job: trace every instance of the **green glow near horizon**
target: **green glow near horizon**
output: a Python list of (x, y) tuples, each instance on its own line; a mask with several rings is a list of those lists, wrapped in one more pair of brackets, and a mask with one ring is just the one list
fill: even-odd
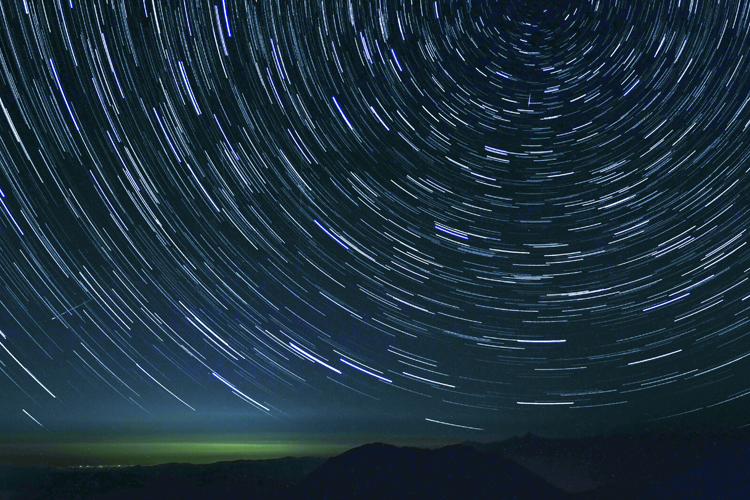
[(231, 442), (131, 442), (68, 443), (57, 445), (56, 449), (67, 455), (91, 459), (104, 465), (153, 465), (173, 462), (184, 463), (210, 463), (219, 461), (275, 459), (290, 456), (330, 456), (344, 451), (350, 447), (340, 444), (304, 442), (266, 443)]
[(458, 439), (442, 439), (427, 437), (410, 437), (379, 435), (318, 434), (314, 437), (301, 434), (200, 434), (136, 436), (102, 439), (76, 434), (48, 441), (48, 435), (37, 434), (13, 438), (0, 436), (0, 464), (41, 465), (60, 467), (93, 466), (127, 466), (138, 465), (147, 466), (171, 463), (204, 464), (226, 461), (245, 460), (265, 460), (289, 457), (331, 457), (368, 442), (385, 442), (398, 446), (413, 446), (425, 448), (432, 448), (458, 443)]
[(223, 461), (246, 460), (263, 460), (290, 457), (304, 457), (308, 456), (327, 457), (341, 453), (353, 447), (349, 444), (302, 441), (271, 442), (199, 441), (172, 441), (156, 439), (152, 440), (124, 440), (77, 442), (0, 443), (0, 463), (36, 465), (48, 465), (60, 467), (85, 466), (122, 466), (141, 465), (145, 466), (172, 463), (206, 464)]

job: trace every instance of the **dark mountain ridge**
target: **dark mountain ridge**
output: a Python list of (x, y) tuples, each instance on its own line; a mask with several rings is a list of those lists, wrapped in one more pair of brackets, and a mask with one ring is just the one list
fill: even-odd
[(362, 499), (409, 498), (452, 499), (566, 499), (571, 498), (569, 494), (551, 485), (533, 473), (510, 461), (493, 454), (462, 445), (455, 445), (433, 450), (394, 446), (378, 443), (362, 446), (330, 459), (288, 492), (289, 498), (312, 499)]
[[(649, 491), (663, 490), (669, 484), (676, 489), (681, 483), (677, 478), (691, 478), (698, 491), (696, 480), (708, 484), (722, 478), (724, 485), (745, 484), (743, 498), (750, 498), (750, 482), (746, 470), (750, 470), (750, 431), (747, 427), (703, 425), (690, 427), (658, 428), (625, 434), (571, 439), (548, 439), (529, 434), (495, 443), (466, 442), (466, 445), (504, 457), (540, 475), (554, 485), (569, 492), (582, 493), (581, 498), (651, 498)], [(729, 496), (683, 497), (686, 498), (735, 498)], [(714, 491), (722, 490), (720, 485), (713, 485)]]
[(97, 469), (62, 469), (0, 465), (0, 499), (88, 499), (92, 500), (151, 499), (245, 499), (262, 500), (423, 498), (438, 499), (490, 499), (653, 500), (665, 498), (743, 500), (750, 498), (750, 435), (747, 428), (726, 427), (653, 430), (628, 434), (574, 439), (551, 439), (528, 435), (493, 443), (468, 442), (432, 450), (377, 443), (363, 445), (331, 458), (290, 458), (275, 460), (223, 462), (208, 465), (168, 464), (156, 466)]

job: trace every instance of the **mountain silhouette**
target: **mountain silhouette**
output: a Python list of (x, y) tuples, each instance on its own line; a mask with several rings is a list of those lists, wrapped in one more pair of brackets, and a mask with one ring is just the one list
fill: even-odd
[(266, 500), (406, 499), (623, 500), (700, 499), (745, 500), (750, 498), (750, 433), (747, 428), (705, 426), (700, 428), (658, 429), (619, 435), (566, 439), (550, 439), (529, 434), (493, 443), (468, 442), (431, 450), (378, 443), (363, 445), (331, 458), (289, 458), (273, 460), (221, 462), (207, 465), (176, 464), (94, 469), (61, 469), (0, 464), (0, 500), (80, 499), (85, 500), (177, 499)]
[(382, 499), (386, 498), (441, 499), (565, 499), (572, 498), (569, 494), (553, 486), (521, 466), (492, 454), (461, 445), (450, 446), (435, 450), (429, 450), (376, 443), (359, 447), (328, 460), (287, 493), (287, 498), (302, 499)]
[[(568, 492), (581, 493), (580, 498), (584, 500), (592, 499), (701, 498), (731, 498), (732, 484), (746, 492), (741, 498), (750, 498), (750, 433), (748, 429), (731, 426), (700, 426), (696, 427), (662, 428), (625, 434), (568, 439), (548, 439), (529, 434), (495, 443), (466, 442), (467, 445), (512, 461), (539, 475), (552, 484)], [(709, 491), (723, 491), (721, 487), (726, 487), (726, 495), (710, 495)], [(674, 496), (666, 495), (667, 491), (674, 491)], [(713, 484), (721, 477), (721, 485)]]

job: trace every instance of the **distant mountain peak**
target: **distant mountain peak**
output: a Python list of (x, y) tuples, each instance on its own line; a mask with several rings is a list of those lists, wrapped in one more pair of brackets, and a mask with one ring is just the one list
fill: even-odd
[(432, 450), (407, 447), (398, 447), (381, 443), (373, 443), (355, 448), (328, 460), (294, 488), (300, 498), (316, 498), (339, 499), (349, 498), (366, 499), (399, 498), (426, 498), (461, 499), (468, 498), (565, 499), (569, 498), (567, 494), (521, 466), (494, 454), (483, 452), (463, 444), (452, 445)]

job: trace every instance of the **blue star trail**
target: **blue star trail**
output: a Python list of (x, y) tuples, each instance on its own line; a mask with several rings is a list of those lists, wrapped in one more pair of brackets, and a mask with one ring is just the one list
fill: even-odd
[(397, 1), (347, 2), (342, 0), (89, 2), (14, 1), (0, 3), (0, 426), (12, 432), (61, 431), (95, 425), (115, 428), (198, 422), (206, 426), (261, 429), (269, 426), (302, 432), (334, 426), (428, 433), (459, 429), (475, 434), (553, 429), (568, 435), (626, 424), (713, 415), (750, 394), (750, 105), (750, 1)]

